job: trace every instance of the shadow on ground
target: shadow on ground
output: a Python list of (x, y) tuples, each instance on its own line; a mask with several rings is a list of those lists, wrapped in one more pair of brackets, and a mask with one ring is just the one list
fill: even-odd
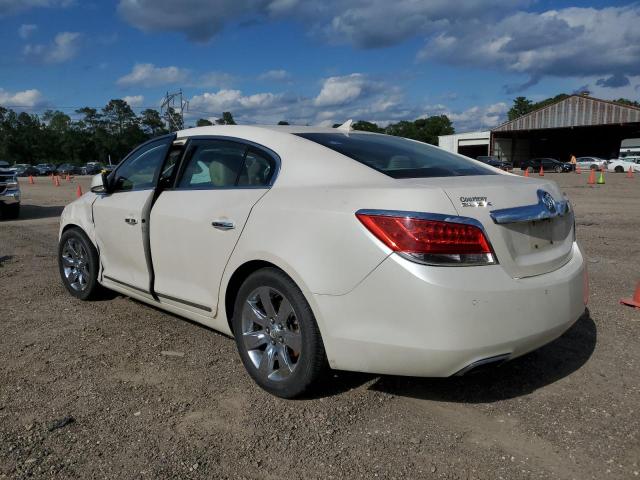
[(446, 402), (481, 403), (488, 403), (525, 395), (568, 376), (582, 367), (591, 356), (596, 346), (597, 334), (595, 323), (586, 309), (584, 315), (566, 332), (559, 338), (551, 343), (533, 352), (497, 367), (461, 377), (437, 378), (418, 378), (383, 376), (369, 387), (374, 390), (407, 397)]
[(25, 204), (21, 204), (20, 209), (20, 213), (18, 218), (11, 221), (17, 221), (26, 220), (47, 218), (56, 217), (60, 216), (65, 206), (42, 206)]

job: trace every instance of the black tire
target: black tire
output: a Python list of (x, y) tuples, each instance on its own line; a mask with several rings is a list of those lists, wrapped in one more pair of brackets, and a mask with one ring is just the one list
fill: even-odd
[(17, 204), (5, 205), (3, 206), (0, 213), (3, 218), (8, 220), (15, 219), (19, 218), (20, 210), (20, 203), (15, 203)]
[(554, 169), (555, 172), (558, 173), (562, 173), (563, 169), (561, 166), (556, 166)]
[[(299, 287), (283, 272), (275, 268), (265, 268), (255, 272), (248, 277), (239, 289), (235, 302), (232, 324), (238, 350), (243, 363), (248, 373), (259, 386), (271, 394), (284, 398), (293, 398), (308, 392), (327, 366), (326, 356), (320, 332), (311, 309)], [(261, 372), (259, 367), (267, 356), (267, 348), (273, 351), (278, 348), (285, 349), (284, 354), (290, 363), (295, 359), (295, 366), (292, 372), (284, 366), (279, 353), (274, 353), (270, 356), (278, 362), (278, 369), (272, 371), (272, 376), (267, 376), (268, 371)], [(296, 322), (294, 326), (280, 324), (279, 315), (274, 315), (275, 323), (269, 319), (268, 310), (262, 304), (262, 296), (259, 292), (268, 292), (273, 313), (280, 314), (284, 300), (288, 300), (292, 309), (286, 321)], [(300, 351), (296, 354), (276, 331), (299, 336)], [(250, 350), (245, 343), (245, 332), (260, 336), (264, 344)], [(263, 318), (252, 314), (256, 309), (265, 314)], [(282, 370), (288, 374), (283, 378), (275, 378)], [(266, 328), (262, 328), (255, 318), (266, 323)], [(255, 298), (259, 298), (258, 303), (248, 303)], [(282, 298), (278, 305), (278, 297)], [(273, 369), (277, 364), (273, 361)], [(269, 324), (273, 327), (270, 331)]]
[(533, 167), (529, 166), (528, 166), (526, 170), (530, 173), (533, 173), (534, 171)]
[[(75, 297), (81, 300), (85, 301), (94, 299), (98, 297), (104, 292), (104, 288), (98, 283), (97, 278), (99, 267), (99, 256), (95, 247), (83, 231), (79, 228), (70, 228), (63, 233), (60, 239), (58, 249), (58, 258), (59, 270), (62, 281), (67, 290)], [(83, 272), (82, 276), (86, 281), (84, 285), (79, 288), (74, 287), (65, 272), (65, 247), (70, 240), (76, 245), (80, 245), (84, 256), (82, 267)]]
[(598, 166), (594, 164), (593, 163), (590, 167), (590, 170), (597, 170), (598, 168)]
[(618, 166), (615, 167), (614, 171), (617, 173), (624, 173), (624, 169), (623, 167), (618, 165)]

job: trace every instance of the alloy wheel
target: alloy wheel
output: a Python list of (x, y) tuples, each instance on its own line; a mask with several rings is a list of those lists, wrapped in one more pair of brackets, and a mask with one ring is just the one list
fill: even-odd
[(291, 376), (296, 369), (300, 360), (302, 345), (302, 339), (300, 327), (296, 314), (289, 299), (279, 291), (271, 287), (264, 286), (256, 289), (249, 295), (244, 303), (242, 313), (242, 343), (253, 365), (261, 377), (273, 381), (282, 381)]
[(65, 279), (74, 291), (82, 292), (87, 288), (90, 277), (89, 266), (89, 258), (88, 253), (80, 241), (77, 238), (69, 237), (65, 243), (62, 250), (62, 263)]

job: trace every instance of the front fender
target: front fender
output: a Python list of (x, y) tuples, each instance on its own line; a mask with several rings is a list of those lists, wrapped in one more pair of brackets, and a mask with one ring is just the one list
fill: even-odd
[(92, 206), (98, 195), (91, 193), (87, 193), (64, 207), (60, 218), (59, 237), (60, 238), (64, 230), (71, 226), (76, 226), (82, 229), (95, 246), (97, 245), (95, 235), (95, 227), (93, 221), (93, 217)]

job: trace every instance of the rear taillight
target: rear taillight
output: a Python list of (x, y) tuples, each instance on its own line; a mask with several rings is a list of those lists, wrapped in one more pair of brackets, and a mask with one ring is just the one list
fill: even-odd
[(456, 265), (461, 266), (493, 264), (497, 263), (491, 247), (482, 229), (477, 226), (464, 223), (458, 223), (445, 220), (436, 220), (380, 213), (367, 213), (359, 212), (355, 215), (369, 231), (393, 251), (414, 262), (432, 265)]

